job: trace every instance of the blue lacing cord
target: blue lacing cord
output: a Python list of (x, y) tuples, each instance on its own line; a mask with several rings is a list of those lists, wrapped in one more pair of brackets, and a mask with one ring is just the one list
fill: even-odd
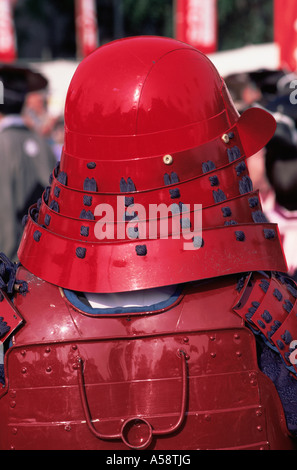
[[(28, 292), (28, 285), (26, 281), (16, 280), (16, 274), (19, 267), (21, 263), (15, 263), (10, 260), (4, 253), (0, 253), (0, 289), (11, 297), (13, 293), (14, 285), (18, 285), (18, 292), (24, 295)], [(3, 299), (3, 297), (0, 293), (0, 303)]]
[[(0, 289), (5, 293), (11, 298), (12, 298), (15, 285), (18, 285), (18, 292), (24, 296), (28, 291), (28, 285), (26, 281), (16, 279), (16, 274), (20, 263), (15, 263), (10, 260), (4, 253), (0, 253)], [(1, 315), (0, 318), (0, 339), (5, 336), (10, 329), (10, 327)], [(5, 383), (4, 369), (4, 365), (0, 363), (0, 383), (3, 384)], [(4, 298), (0, 291), (0, 304)], [(0, 305), (0, 315), (1, 313), (1, 303)]]

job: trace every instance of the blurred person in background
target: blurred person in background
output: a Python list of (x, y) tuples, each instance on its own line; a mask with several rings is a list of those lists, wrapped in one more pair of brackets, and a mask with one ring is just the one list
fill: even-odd
[(238, 73), (232, 74), (226, 77), (226, 84), (228, 88), (238, 111), (242, 112), (249, 107), (261, 101), (262, 97), (262, 94), (260, 89), (257, 85), (251, 78), (249, 73), (246, 72), (242, 73)]
[(26, 97), (22, 113), (25, 123), (29, 128), (34, 130), (49, 139), (56, 120), (55, 118), (51, 116), (48, 110), (48, 105), (47, 100), (48, 100), (46, 88), (29, 93)]
[(267, 179), (273, 190), (275, 195), (274, 203), (267, 209), (265, 213), (269, 221), (278, 224), (284, 250), (288, 265), (288, 272), (296, 281), (297, 277), (297, 178), (297, 135), (295, 126), (293, 121), (287, 116), (279, 114), (275, 116), (277, 120), (277, 129), (275, 135), (266, 146), (265, 161), (265, 168)]
[(56, 120), (54, 124), (51, 132), (50, 141), (53, 151), (58, 162), (60, 160), (63, 146), (64, 138), (64, 118), (63, 116), (59, 116)]
[(52, 151), (41, 135), (27, 127), (21, 115), (27, 94), (34, 91), (46, 89), (47, 80), (40, 74), (25, 67), (19, 67), (7, 65), (0, 65), (0, 78), (4, 88), (4, 102), (0, 106), (0, 228), (0, 248), (10, 257), (16, 260), (16, 252), (22, 232), (22, 226), (21, 222), (28, 206), (40, 196), (44, 188), (48, 183), (49, 175), (55, 165), (56, 160)]

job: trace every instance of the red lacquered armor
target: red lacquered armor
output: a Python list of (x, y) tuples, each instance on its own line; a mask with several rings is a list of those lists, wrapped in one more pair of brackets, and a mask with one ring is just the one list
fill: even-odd
[[(5, 342), (5, 384), (0, 395), (0, 449), (79, 449), (112, 450), (145, 449), (157, 450), (228, 449), (294, 449), (294, 443), (288, 431), (282, 405), (274, 384), (259, 368), (254, 331), (287, 361), (289, 336), (297, 337), (295, 291), (291, 289), (291, 297), (276, 275), (268, 275), (270, 286), (265, 295), (261, 286), (261, 275), (255, 271), (287, 271), (277, 226), (265, 220), (257, 192), (253, 191), (245, 160), (263, 147), (272, 136), (276, 125), (273, 117), (262, 109), (249, 109), (239, 117), (222, 79), (208, 58), (190, 46), (169, 38), (141, 37), (117, 41), (99, 48), (79, 65), (70, 84), (65, 104), (65, 141), (60, 164), (52, 173), (49, 186), (38, 203), (30, 208), (18, 254), (22, 264), (17, 278), (27, 282), (28, 292), (8, 296), (15, 272), (11, 266), (4, 270), (7, 288), (0, 306), (0, 314), (11, 328)], [(136, 313), (101, 314), (86, 313), (71, 304), (66, 290), (101, 294), (127, 292), (172, 285), (184, 286), (174, 303), (161, 310)], [(168, 226), (167, 234), (158, 226), (154, 237), (143, 236), (152, 221), (150, 214), (132, 213), (137, 206), (147, 211), (151, 205), (175, 206), (171, 218), (188, 229), (187, 238), (176, 236), (176, 226)], [(101, 215), (97, 208), (104, 203), (116, 211), (119, 198), (124, 199), (124, 213), (106, 222), (106, 231), (115, 235), (102, 240), (95, 231)], [(237, 289), (238, 276), (253, 271), (239, 293)], [(258, 308), (253, 318), (246, 318), (247, 310), (256, 300)], [(193, 221), (200, 210), (203, 231)], [(270, 330), (273, 321), (283, 323), (277, 332)], [(135, 225), (130, 235), (129, 216)], [(279, 298), (284, 298), (285, 311)]]
[(236, 289), (237, 277), (231, 276), (185, 287), (174, 304), (162, 311), (139, 314), (92, 315), (83, 313), (71, 305), (60, 288), (43, 281), (21, 268), (18, 277), (29, 282), (29, 291), (26, 296), (16, 295), (15, 306), (24, 319), (24, 325), (13, 335), (13, 345), (6, 354), (5, 361), (6, 384), (0, 395), (0, 449), (155, 449), (292, 449), (293, 444), (286, 427), (285, 419), (280, 401), (272, 382), (258, 370), (254, 336), (233, 309), (240, 298)]

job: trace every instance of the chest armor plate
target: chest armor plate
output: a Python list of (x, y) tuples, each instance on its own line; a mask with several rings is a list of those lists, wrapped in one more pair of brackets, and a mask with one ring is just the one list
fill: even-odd
[(229, 277), (193, 286), (187, 286), (174, 304), (159, 311), (133, 314), (99, 315), (86, 314), (73, 307), (58, 288), (39, 279), (22, 269), (18, 275), (29, 283), (28, 295), (15, 297), (15, 304), (25, 323), (13, 336), (13, 345), (5, 354), (5, 369), (6, 383), (0, 396), (0, 449), (7, 449), (155, 449), (291, 449), (293, 445), (288, 433), (280, 400), (272, 383), (258, 368), (254, 335), (244, 325), (243, 320), (231, 310), (237, 298), (236, 279)]

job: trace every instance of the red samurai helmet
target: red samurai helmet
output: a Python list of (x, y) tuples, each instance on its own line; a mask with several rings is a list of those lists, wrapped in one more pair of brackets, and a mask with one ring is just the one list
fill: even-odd
[[(18, 254), (21, 262), (27, 269), (42, 279), (68, 289), (90, 292), (117, 292), (157, 287), (252, 270), (287, 270), (279, 238), (277, 226), (267, 222), (262, 212), (258, 194), (253, 191), (245, 160), (263, 147), (275, 132), (275, 118), (260, 108), (249, 109), (239, 116), (222, 79), (214, 66), (206, 56), (191, 46), (169, 38), (142, 36), (115, 41), (99, 48), (80, 63), (70, 83), (65, 106), (65, 141), (60, 163), (51, 176), (50, 183), (37, 205), (30, 208)], [(154, 217), (149, 211), (155, 208)]]

